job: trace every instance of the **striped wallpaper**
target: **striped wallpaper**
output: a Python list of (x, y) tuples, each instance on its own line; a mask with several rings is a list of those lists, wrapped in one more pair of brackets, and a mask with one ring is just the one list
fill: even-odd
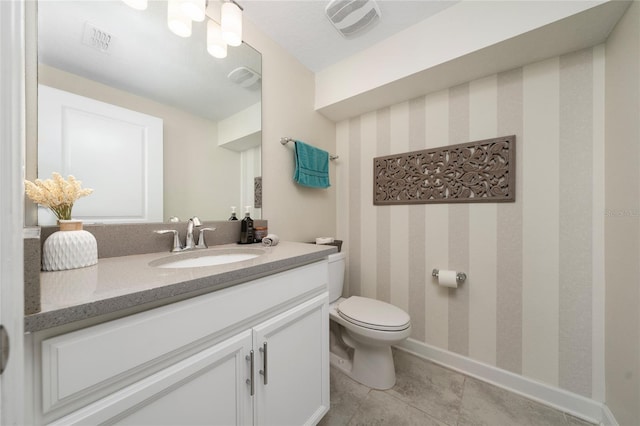
[[(604, 178), (602, 153), (604, 144), (604, 49), (601, 45), (474, 81), (349, 119), (337, 124), (337, 145), (342, 167), (337, 168), (338, 237), (344, 240), (348, 256), (347, 293), (388, 301), (408, 311), (412, 319), (412, 338), (590, 398), (602, 399), (602, 330), (604, 302), (592, 294), (602, 294), (603, 283), (601, 250), (593, 249), (603, 232), (603, 198), (601, 194)], [(373, 206), (373, 157), (496, 137), (513, 134), (517, 135), (516, 203)], [(451, 269), (467, 272), (467, 282), (456, 289), (440, 288), (431, 277), (432, 268)]]

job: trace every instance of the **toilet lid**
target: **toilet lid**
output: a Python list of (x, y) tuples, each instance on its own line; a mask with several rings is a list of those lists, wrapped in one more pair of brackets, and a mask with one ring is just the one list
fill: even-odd
[(395, 306), (388, 303), (373, 299), (356, 296), (352, 296), (338, 304), (337, 309), (339, 315), (346, 320), (360, 326), (376, 330), (391, 331), (397, 331), (404, 330), (410, 326), (410, 317), (405, 311)]

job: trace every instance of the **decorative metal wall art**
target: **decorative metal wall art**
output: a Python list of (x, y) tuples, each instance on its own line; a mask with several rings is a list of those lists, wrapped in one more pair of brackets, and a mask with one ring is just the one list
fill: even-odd
[(261, 176), (259, 177), (255, 177), (254, 180), (254, 208), (262, 208), (262, 178)]
[(374, 158), (374, 205), (446, 203), (495, 202), (515, 202), (515, 135), (467, 143)]

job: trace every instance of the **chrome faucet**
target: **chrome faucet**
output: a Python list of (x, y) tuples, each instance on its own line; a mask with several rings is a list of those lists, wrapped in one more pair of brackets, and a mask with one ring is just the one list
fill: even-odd
[(193, 234), (193, 230), (194, 226), (199, 228), (202, 224), (198, 217), (194, 216), (188, 220), (187, 229), (186, 239), (185, 243), (184, 250), (194, 249), (196, 246)]
[(200, 227), (202, 224), (198, 217), (194, 216), (188, 220), (187, 227), (187, 232), (184, 246), (181, 245), (178, 231), (172, 229), (156, 230), (153, 232), (160, 234), (173, 233), (173, 246), (170, 252), (178, 252), (186, 250), (190, 250), (196, 248), (207, 248), (204, 239), (203, 231), (208, 230), (215, 230), (215, 228), (205, 228), (201, 230), (200, 235), (199, 244), (196, 246), (193, 233), (195, 227)]
[(163, 234), (172, 233), (173, 235), (173, 246), (171, 250), (171, 252), (179, 252), (183, 250), (183, 248), (181, 245), (179, 236), (179, 232), (176, 230), (171, 229), (168, 229), (164, 230), (155, 230), (154, 232), (158, 234)]
[(196, 248), (208, 248), (207, 244), (205, 240), (205, 231), (215, 231), (216, 229), (215, 227), (211, 228), (212, 227), (208, 227), (200, 229), (200, 231), (197, 244), (196, 243)]

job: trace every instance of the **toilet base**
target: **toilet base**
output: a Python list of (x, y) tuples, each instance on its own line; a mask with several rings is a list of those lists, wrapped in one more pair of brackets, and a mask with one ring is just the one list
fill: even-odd
[[(362, 384), (371, 388), (381, 390), (386, 390), (392, 388), (396, 382), (395, 368), (390, 345), (378, 346), (365, 345), (352, 339), (347, 335), (340, 336), (332, 336), (330, 351), (330, 364), (344, 373), (349, 377)], [(336, 331), (333, 327), (332, 333)]]
[(330, 365), (338, 369), (351, 378), (352, 363), (351, 359), (343, 357), (330, 351)]

